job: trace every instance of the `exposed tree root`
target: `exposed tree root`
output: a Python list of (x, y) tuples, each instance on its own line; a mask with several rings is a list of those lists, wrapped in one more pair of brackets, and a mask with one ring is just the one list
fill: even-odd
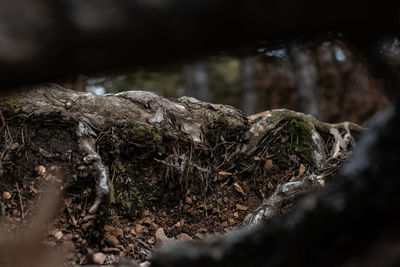
[[(149, 92), (130, 91), (113, 95), (99, 96), (58, 88), (41, 88), (16, 94), (2, 96), (0, 100), (2, 113), (0, 168), (3, 180), (13, 185), (23, 172), (31, 172), (40, 164), (57, 165), (65, 171), (65, 185), (85, 183), (96, 187), (89, 191), (92, 197), (86, 197), (90, 207), (83, 206), (84, 213), (98, 214), (97, 219), (85, 226), (85, 231), (91, 227), (101, 230), (91, 238), (97, 243), (101, 240), (101, 232), (107, 217), (98, 209), (114, 198), (116, 202), (111, 207), (121, 209), (125, 217), (137, 216), (148, 199), (162, 199), (164, 194), (160, 196), (145, 180), (137, 170), (138, 165), (152, 169), (156, 177), (172, 188), (188, 193), (196, 185), (204, 214), (207, 218), (209, 203), (205, 203), (207, 194), (215, 194), (214, 189), (222, 191), (228, 186), (243, 199), (259, 192), (248, 192), (253, 188), (259, 189), (263, 197), (257, 196), (251, 200), (252, 209), (261, 203), (252, 213), (246, 206), (236, 218), (236, 227), (250, 213), (244, 223), (250, 225), (256, 224), (264, 219), (287, 213), (296, 199), (322, 186), (330, 175), (349, 157), (362, 128), (352, 123), (329, 124), (320, 122), (312, 116), (288, 110), (275, 110), (247, 119), (243, 113), (233, 107), (202, 102), (192, 98), (166, 99)], [(217, 203), (213, 207), (222, 219), (221, 204)], [(27, 134), (23, 128), (25, 124), (31, 129)], [(146, 196), (148, 190), (154, 195)], [(73, 219), (75, 226), (80, 223)]]
[[(272, 110), (251, 126), (249, 132), (255, 137), (250, 139), (250, 144), (255, 145), (256, 143), (256, 148), (250, 148), (248, 153), (253, 153), (260, 145), (262, 139), (271, 131), (277, 128), (278, 124), (285, 120), (295, 120), (304, 122), (310, 132), (311, 149), (313, 164), (315, 169), (311, 172), (307, 172), (298, 176), (290, 181), (278, 186), (273, 195), (264, 201), (251, 215), (246, 218), (245, 223), (250, 225), (258, 223), (263, 219), (268, 219), (278, 214), (282, 215), (289, 211), (288, 204), (292, 204), (294, 199), (313, 191), (319, 186), (324, 185), (326, 177), (332, 173), (332, 166), (340, 166), (337, 161), (340, 156), (342, 162), (348, 158), (349, 148), (355, 148), (355, 140), (354, 133), (358, 137), (363, 129), (359, 126), (353, 123), (347, 122), (332, 124), (320, 122), (313, 116), (285, 109)], [(321, 133), (327, 134), (331, 134), (334, 139), (333, 145), (328, 146), (321, 137)], [(327, 147), (331, 147), (330, 151)]]

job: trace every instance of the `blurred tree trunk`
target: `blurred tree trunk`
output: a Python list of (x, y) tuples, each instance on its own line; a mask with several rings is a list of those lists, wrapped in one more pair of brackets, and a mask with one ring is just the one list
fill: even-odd
[(254, 62), (253, 58), (249, 57), (246, 57), (241, 59), (240, 64), (240, 77), (241, 81), (242, 93), (241, 104), (240, 102), (241, 109), (245, 114), (250, 115), (255, 113), (255, 94), (253, 88), (253, 80), (254, 66)]
[(186, 94), (195, 98), (202, 101), (209, 101), (210, 99), (209, 86), (208, 75), (206, 71), (205, 65), (203, 61), (199, 61), (194, 63), (185, 65), (183, 71), (184, 80), (185, 84)]
[(319, 95), (318, 88), (318, 74), (314, 56), (311, 50), (307, 49), (302, 49), (299, 44), (293, 42), (289, 48), (289, 55), (296, 84), (299, 100), (300, 111), (305, 113), (315, 115), (319, 120), (323, 119), (321, 109), (321, 99)]

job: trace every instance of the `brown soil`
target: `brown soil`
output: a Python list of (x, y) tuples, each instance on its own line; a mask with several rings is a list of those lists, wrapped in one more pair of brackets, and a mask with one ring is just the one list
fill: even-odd
[[(168, 170), (164, 165), (152, 160), (131, 159), (123, 153), (113, 157), (109, 155), (105, 161), (110, 168), (110, 174), (115, 186), (115, 196), (117, 204), (103, 205), (99, 214), (95, 216), (88, 214), (88, 209), (94, 200), (95, 174), (90, 166), (85, 165), (73, 134), (66, 134), (60, 137), (60, 132), (50, 126), (37, 128), (31, 124), (20, 123), (19, 127), (7, 127), (3, 143), (10, 144), (3, 154), (3, 169), (7, 174), (1, 188), (5, 210), (4, 222), (8, 231), (17, 234), (23, 229), (30, 229), (31, 219), (37, 217), (37, 203), (46, 196), (50, 184), (55, 183), (60, 190), (57, 199), (59, 205), (54, 217), (48, 226), (41, 244), (50, 251), (60, 248), (68, 264), (86, 264), (93, 263), (93, 254), (101, 252), (107, 255), (105, 263), (115, 263), (122, 256), (139, 263), (145, 261), (155, 247), (161, 243), (156, 236), (156, 231), (162, 228), (168, 239), (200, 239), (210, 236), (217, 236), (241, 226), (244, 219), (252, 211), (267, 197), (273, 193), (277, 185), (297, 175), (299, 171), (300, 162), (292, 161), (290, 167), (284, 170), (274, 165), (273, 159), (268, 162), (262, 159), (265, 155), (251, 159), (258, 163), (260, 170), (258, 175), (249, 175), (246, 170), (246, 166), (239, 166), (234, 173), (224, 172), (203, 179), (201, 175), (197, 178), (168, 176)], [(74, 130), (73, 126), (65, 125), (66, 133)], [(132, 201), (124, 204), (124, 198)], [(100, 151), (107, 148), (100, 146)], [(168, 155), (163, 161), (168, 162)]]

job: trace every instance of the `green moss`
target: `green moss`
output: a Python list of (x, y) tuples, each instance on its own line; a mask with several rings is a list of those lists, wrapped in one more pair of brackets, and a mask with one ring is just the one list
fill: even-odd
[(214, 124), (222, 126), (232, 127), (234, 128), (237, 124), (238, 123), (234, 123), (233, 118), (221, 112), (222, 113), (214, 113), (213, 116), (213, 120)]
[(122, 207), (128, 217), (135, 217), (140, 213), (147, 203), (148, 199), (153, 196), (149, 190), (147, 185), (139, 172), (134, 169), (135, 168), (128, 163), (117, 162), (116, 167), (116, 176), (119, 177), (115, 183), (116, 188), (119, 193), (115, 199), (115, 204)]
[(275, 160), (283, 169), (289, 168), (290, 162), (290, 156), (293, 155), (297, 156), (300, 160), (300, 162), (308, 164), (312, 162), (311, 147), (311, 132), (306, 123), (293, 119), (287, 123), (287, 125), (277, 133), (280, 137), (275, 139), (275, 141), (270, 144), (271, 148), (274, 150)]
[(7, 105), (13, 109), (16, 109), (21, 107), (25, 105), (26, 103), (24, 99), (22, 98), (20, 94), (16, 93), (11, 93), (6, 96), (0, 97), (0, 103)]
[(161, 147), (162, 140), (162, 136), (157, 128), (144, 125), (138, 125), (115, 130), (112, 139), (113, 139), (114, 153), (119, 154), (123, 153), (126, 154), (131, 154), (135, 147), (145, 147), (147, 151), (155, 150)]
[(306, 161), (311, 162), (312, 162), (311, 151), (311, 132), (306, 123), (302, 122), (303, 121), (292, 120), (290, 123), (289, 129), (291, 133), (296, 134), (297, 138), (295, 143), (294, 144), (294, 150), (300, 158)]

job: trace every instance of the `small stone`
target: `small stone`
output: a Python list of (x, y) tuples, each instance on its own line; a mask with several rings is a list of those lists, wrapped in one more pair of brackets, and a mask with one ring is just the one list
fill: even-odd
[(248, 207), (244, 206), (240, 204), (236, 204), (236, 208), (239, 210), (244, 211), (248, 210)]
[(186, 203), (188, 204), (192, 204), (193, 201), (192, 200), (190, 197), (186, 197), (185, 200)]
[(57, 240), (59, 240), (63, 237), (63, 233), (60, 231), (59, 231), (54, 234), (54, 235)]
[(203, 234), (199, 233), (197, 233), (196, 232), (195, 237), (199, 239), (203, 239)]
[(142, 221), (144, 224), (151, 225), (153, 224), (153, 220), (149, 217), (147, 217), (142, 220)]
[(100, 252), (93, 254), (92, 258), (93, 262), (100, 265), (104, 264), (105, 261), (107, 256), (104, 254)]
[(40, 165), (35, 168), (37, 173), (40, 175), (44, 175), (46, 173), (46, 169), (45, 166), (41, 165)]
[(117, 247), (119, 244), (119, 240), (114, 236), (109, 233), (106, 233), (104, 236), (106, 240), (110, 243), (115, 247)]
[(3, 199), (7, 200), (11, 198), (11, 194), (10, 193), (5, 191), (5, 193), (4, 191), (2, 195)]
[(83, 165), (81, 167), (80, 165), (77, 169), (81, 171), (86, 170), (87, 167)]
[(160, 229), (157, 229), (155, 234), (156, 244), (161, 244), (169, 240), (170, 239), (166, 236), (164, 231), (163, 228), (158, 228)]
[(140, 224), (136, 224), (135, 227), (135, 232), (139, 234), (143, 232), (147, 232), (147, 230), (144, 226)]
[(188, 235), (185, 233), (181, 233), (177, 235), (176, 238), (181, 241), (188, 241), (193, 239)]
[(146, 261), (141, 263), (140, 263), (139, 267), (150, 267), (151, 265), (152, 264), (148, 261)]

